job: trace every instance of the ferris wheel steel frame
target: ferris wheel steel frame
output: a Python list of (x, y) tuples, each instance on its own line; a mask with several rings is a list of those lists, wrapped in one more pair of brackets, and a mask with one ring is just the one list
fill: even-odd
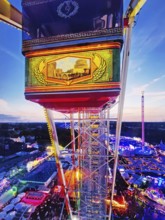
[[(78, 198), (77, 196), (77, 203), (80, 203), (79, 207), (76, 213), (79, 218), (83, 220), (90, 219), (107, 219), (106, 211), (105, 200), (107, 196), (107, 182), (104, 176), (107, 176), (109, 160), (114, 159), (112, 154), (110, 158), (108, 151), (107, 151), (109, 143), (109, 108), (106, 108), (103, 112), (101, 108), (100, 109), (91, 109), (85, 109), (78, 112), (78, 135), (76, 138), (74, 135), (75, 130), (74, 125), (74, 119), (72, 114), (70, 114), (70, 118), (71, 122), (70, 124), (72, 141), (63, 148), (67, 148), (70, 144), (72, 147), (72, 151), (71, 153), (73, 165), (73, 169), (77, 166), (79, 167), (81, 173), (85, 173), (87, 170), (87, 174), (80, 179), (76, 186), (77, 194), (82, 195)], [(51, 110), (45, 110), (48, 125), (54, 149), (55, 156), (57, 164), (58, 171), (60, 174), (60, 176), (64, 176), (62, 179), (62, 183), (66, 190), (66, 198), (65, 200), (70, 219), (72, 219), (72, 209), (69, 201), (69, 197), (67, 191), (69, 187), (66, 183), (64, 174), (59, 158), (60, 156), (58, 139), (56, 130), (53, 119)], [(78, 138), (78, 153), (75, 153), (75, 142)], [(77, 160), (78, 158), (77, 164), (75, 166), (76, 155), (78, 155)], [(95, 190), (91, 191), (94, 185)], [(95, 216), (95, 211), (97, 213)]]
[[(129, 60), (132, 28), (134, 21), (134, 19), (146, 1), (147, 0), (131, 0), (126, 15), (129, 21), (129, 25), (125, 31), (125, 40), (123, 52), (123, 60), (121, 74), (121, 92), (119, 98), (117, 118), (116, 134), (115, 149), (110, 158), (108, 153), (109, 145), (109, 141), (110, 113), (109, 109), (113, 107), (112, 102), (104, 109), (85, 109), (81, 111), (78, 111), (78, 136), (75, 137), (74, 117), (72, 113), (70, 114), (71, 134), (71, 142), (66, 147), (71, 144), (72, 148), (71, 156), (72, 156), (73, 171), (78, 166), (83, 173), (85, 168), (88, 172), (84, 179), (81, 177), (78, 182), (77, 186), (75, 189), (77, 197), (76, 198), (79, 206), (77, 212), (78, 218), (84, 220), (97, 219), (106, 219), (110, 220), (112, 215), (112, 204), (115, 186), (116, 176), (118, 161), (118, 148), (120, 139), (121, 127), (123, 112), (126, 84)], [(60, 159), (60, 154), (58, 137), (51, 110), (45, 109), (45, 114), (48, 126), (50, 137), (54, 151), (59, 177), (61, 180), (64, 187), (65, 198), (64, 200), (70, 219), (73, 220), (73, 213), (68, 192), (68, 186), (66, 182), (64, 173)], [(17, 28), (22, 29), (22, 25), (20, 19), (21, 13), (11, 5), (7, 4), (7, 10), (0, 13), (0, 20), (4, 21)], [(107, 175), (108, 166), (109, 160), (114, 160), (113, 179), (111, 190), (111, 199), (109, 207), (109, 213), (107, 216), (105, 212), (101, 210), (105, 210), (104, 201), (107, 195), (107, 183), (104, 177)], [(93, 114), (99, 117), (93, 120), (89, 117)], [(78, 139), (78, 153), (76, 153), (76, 139)], [(62, 219), (62, 213), (60, 213), (60, 219)], [(9, 8), (12, 13), (8, 14)], [(92, 186), (95, 186), (95, 190), (93, 190)], [(82, 181), (87, 180), (85, 184)], [(76, 160), (78, 161), (76, 166)], [(93, 146), (92, 142), (95, 143)]]
[[(107, 209), (104, 205), (107, 194), (107, 182), (103, 181), (102, 177), (105, 177), (107, 174), (109, 159), (108, 151), (107, 150), (109, 146), (109, 137), (110, 109), (115, 105), (111, 104), (104, 109), (85, 109), (81, 111), (78, 111), (78, 135), (76, 138), (74, 134), (75, 129), (74, 124), (74, 117), (72, 113), (70, 115), (70, 122), (71, 134), (72, 140), (65, 148), (72, 144), (72, 161), (75, 168), (75, 142), (78, 138), (78, 147), (79, 151), (78, 156), (78, 165), (80, 169), (80, 172), (83, 172), (82, 168), (88, 169), (89, 174), (84, 178), (89, 180), (83, 186), (83, 179), (80, 180), (77, 187), (77, 191), (81, 196), (77, 198), (80, 204), (78, 209), (76, 213), (79, 219), (83, 220), (102, 219), (106, 219), (111, 220), (112, 214), (112, 204), (115, 188), (116, 176), (118, 161), (118, 148), (120, 140), (121, 127), (122, 121), (124, 102), (129, 61), (132, 28), (134, 21), (134, 17), (129, 18), (129, 26), (125, 30), (125, 42), (123, 52), (123, 59), (121, 73), (121, 92), (119, 97), (118, 106), (117, 120), (116, 127), (116, 139), (115, 144), (114, 151), (111, 156), (114, 161), (113, 176), (112, 186), (111, 191), (111, 197), (108, 215), (105, 210), (104, 213), (101, 211)], [(98, 132), (103, 131), (98, 137), (93, 137), (89, 128), (93, 125), (99, 122), (100, 127)], [(91, 155), (82, 153), (79, 152), (88, 150), (88, 152), (96, 153), (98, 149), (100, 154), (101, 148), (105, 150), (99, 157), (94, 155), (93, 159)], [(68, 207), (70, 218), (73, 219), (72, 210), (67, 192), (66, 193), (66, 204), (69, 208)], [(100, 177), (97, 178), (97, 182), (90, 177), (95, 174), (99, 175), (98, 170), (100, 171)], [(99, 161), (97, 167), (92, 166), (92, 159), (96, 160)], [(91, 190), (94, 182), (97, 189), (95, 192)], [(91, 143), (91, 139), (97, 142), (95, 148)], [(107, 134), (102, 140), (98, 139), (105, 133)], [(96, 116), (95, 120), (91, 120), (91, 116), (92, 114)], [(63, 183), (65, 187), (66, 185), (65, 178), (64, 176)], [(97, 158), (104, 158), (104, 163), (103, 160)], [(96, 149), (97, 144), (100, 146)], [(107, 169), (101, 169), (102, 167)], [(102, 189), (100, 194), (100, 188)], [(97, 200), (99, 197), (99, 203)], [(62, 169), (62, 166), (59, 168)]]

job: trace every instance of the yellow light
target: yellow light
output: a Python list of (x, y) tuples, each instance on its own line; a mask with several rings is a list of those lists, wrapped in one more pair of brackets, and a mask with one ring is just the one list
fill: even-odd
[(76, 174), (76, 179), (79, 180), (79, 171), (77, 169)]
[(82, 179), (82, 172), (79, 172), (81, 171), (77, 169), (76, 172), (76, 178), (78, 182), (80, 179)]

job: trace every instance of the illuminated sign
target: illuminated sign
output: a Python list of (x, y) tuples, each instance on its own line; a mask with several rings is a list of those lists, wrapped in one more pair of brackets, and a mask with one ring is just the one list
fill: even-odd
[(51, 50), (31, 51), (27, 52), (26, 69), (25, 95), (26, 99), (39, 103), (45, 107), (67, 111), (74, 106), (75, 111), (83, 106), (90, 107), (102, 106), (111, 99), (112, 102), (114, 102), (115, 97), (119, 95), (120, 89), (120, 54), (121, 44), (117, 42), (110, 42), (112, 43), (92, 44), (88, 45), (57, 48)]
[(36, 87), (41, 86), (45, 86), (45, 90), (53, 86), (56, 91), (60, 88), (63, 90), (69, 90), (77, 84), (81, 87), (88, 84), (88, 87), (93, 87), (93, 84), (97, 83), (101, 83), (110, 82), (116, 81), (115, 78), (119, 80), (119, 72), (115, 72), (113, 68), (113, 60), (116, 60), (116, 64), (117, 64), (119, 68), (119, 62), (117, 62), (116, 58), (119, 61), (119, 50), (116, 49), (115, 51), (107, 49), (103, 50), (100, 50), (84, 52), (65, 54), (45, 56), (35, 57), (29, 59), (29, 65), (27, 79), (27, 86)]

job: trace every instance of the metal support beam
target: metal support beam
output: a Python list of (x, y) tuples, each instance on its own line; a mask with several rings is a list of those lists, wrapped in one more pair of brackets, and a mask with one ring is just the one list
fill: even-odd
[(113, 176), (112, 189), (111, 194), (111, 198), (109, 216), (109, 220), (111, 220), (112, 210), (112, 203), (114, 194), (116, 178), (116, 175), (118, 163), (118, 152), (120, 140), (121, 127), (122, 121), (125, 94), (127, 77), (129, 61), (130, 49), (131, 44), (131, 40), (132, 26), (134, 22), (134, 18), (132, 18), (131, 17), (129, 26), (130, 27), (126, 28), (126, 37), (124, 47), (123, 56), (123, 60), (121, 74), (121, 93), (119, 98), (118, 113), (117, 119), (116, 134), (115, 150), (114, 155), (114, 163)]
[(148, 0), (132, 0), (130, 4), (130, 6), (132, 9), (131, 13), (130, 13), (129, 17), (135, 17), (139, 12), (143, 6), (146, 2)]
[(0, 21), (6, 22), (8, 24), (14, 26), (14, 27), (19, 29), (22, 30), (22, 13), (13, 6), (6, 0), (1, 0), (0, 3)]
[(148, 0), (130, 0), (130, 2), (127, 10), (125, 16), (125, 18), (133, 18), (131, 17), (135, 18), (136, 16), (140, 11), (143, 6), (146, 2)]
[(70, 126), (71, 130), (70, 128), (71, 132), (71, 138), (72, 152), (72, 160), (73, 166), (75, 169), (75, 149), (76, 151), (75, 144), (75, 139), (74, 124), (74, 120), (73, 113), (70, 113)]
[(63, 170), (61, 161), (59, 159), (60, 153), (59, 149), (59, 145), (57, 133), (56, 129), (52, 115), (52, 114), (51, 110), (45, 109), (45, 114), (48, 126), (50, 137), (52, 144), (52, 146), (54, 150), (55, 158), (58, 172), (60, 180), (62, 181), (62, 184), (64, 188), (66, 202), (66, 206), (71, 220), (73, 219), (72, 216), (72, 212), (69, 197), (67, 188), (65, 179), (64, 172)]
[(141, 111), (142, 116), (141, 114), (142, 120), (142, 147), (144, 151), (145, 141), (145, 133), (144, 120), (144, 91), (142, 92), (141, 103), (141, 107), (142, 113)]

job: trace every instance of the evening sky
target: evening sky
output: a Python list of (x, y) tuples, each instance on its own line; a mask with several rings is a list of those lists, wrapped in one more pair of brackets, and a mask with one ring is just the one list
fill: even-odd
[[(140, 12), (136, 19), (132, 34), (132, 38), (130, 58), (125, 100), (123, 120), (126, 121), (141, 121), (141, 92), (144, 91), (145, 97), (145, 121), (165, 121), (165, 43), (165, 21), (164, 16), (165, 8), (165, 4), (164, 0), (148, 0), (147, 2)], [(26, 101), (24, 97), (25, 65), (24, 57), (21, 52), (22, 39), (22, 35), (21, 31), (0, 21), (0, 122), (9, 122), (7, 121), (15, 122), (24, 121), (28, 122), (33, 121), (45, 121), (43, 112), (43, 108), (36, 104), (29, 101)], [(21, 10), (21, 0), (9, 0), (17, 9)], [(128, 0), (124, 1), (126, 7)], [(115, 108), (112, 112), (112, 116), (114, 115)]]

